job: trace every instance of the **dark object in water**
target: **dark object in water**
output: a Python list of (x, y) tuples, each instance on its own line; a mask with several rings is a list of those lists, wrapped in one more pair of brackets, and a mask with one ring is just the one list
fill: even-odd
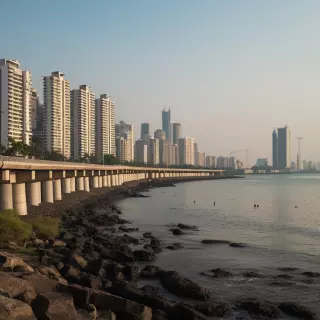
[(255, 209), (257, 207), (255, 203), (254, 206)]

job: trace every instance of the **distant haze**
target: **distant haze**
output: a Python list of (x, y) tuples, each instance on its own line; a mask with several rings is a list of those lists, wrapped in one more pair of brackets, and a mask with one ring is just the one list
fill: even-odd
[[(41, 77), (57, 70), (64, 72), (73, 89), (84, 83), (89, 85), (97, 95), (104, 93), (110, 94), (116, 103), (116, 119), (135, 125), (137, 139), (140, 134), (140, 123), (150, 122), (152, 133), (161, 126), (161, 112), (164, 106), (171, 106), (171, 121), (181, 123), (183, 136), (194, 137), (199, 144), (199, 149), (213, 155), (227, 155), (234, 150), (250, 148), (249, 157), (252, 165), (257, 157), (267, 157), (271, 163), (271, 142), (273, 127), (288, 125), (292, 131), (292, 160), (296, 158), (297, 143), (296, 136), (302, 136), (301, 149), (302, 159), (320, 160), (319, 138), (320, 134), (320, 62), (319, 20), (320, 0), (270, 0), (266, 1), (246, 0), (169, 0), (155, 1), (59, 0), (52, 2), (40, 0), (25, 1), (19, 0), (2, 0), (0, 26), (3, 33), (0, 42), (0, 58), (19, 59), (22, 68), (32, 72), (34, 86), (41, 94), (42, 88)], [(244, 154), (235, 155), (245, 160)]]

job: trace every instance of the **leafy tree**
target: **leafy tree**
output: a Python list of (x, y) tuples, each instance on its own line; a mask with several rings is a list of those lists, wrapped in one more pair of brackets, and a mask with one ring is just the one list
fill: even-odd
[(116, 158), (114, 155), (109, 154), (105, 154), (104, 157), (104, 164), (107, 165), (115, 165), (120, 164), (120, 161), (117, 159)]

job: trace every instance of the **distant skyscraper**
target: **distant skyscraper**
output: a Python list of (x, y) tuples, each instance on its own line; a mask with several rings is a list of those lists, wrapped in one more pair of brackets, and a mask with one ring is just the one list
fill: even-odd
[(127, 148), (126, 153), (126, 160), (124, 160), (129, 162), (134, 160), (134, 142), (133, 129), (133, 125), (128, 124), (123, 121), (120, 121), (120, 123), (115, 125), (115, 130), (116, 138), (121, 137), (128, 141), (127, 145), (126, 143)]
[(149, 123), (142, 123), (141, 126), (141, 137), (139, 137), (143, 140), (147, 141), (149, 139), (150, 135), (150, 127)]
[(165, 132), (166, 136), (166, 140), (171, 141), (171, 135), (170, 131), (171, 127), (171, 114), (170, 107), (167, 112), (165, 108), (164, 109), (162, 112), (162, 130)]
[(290, 168), (291, 160), (291, 133), (290, 129), (286, 126), (278, 129), (278, 167), (281, 171), (282, 170), (286, 168)]
[(154, 134), (154, 138), (156, 138), (160, 140), (166, 140), (166, 134), (163, 130), (159, 129), (155, 131)]
[(195, 161), (194, 157), (195, 153), (194, 148), (195, 143), (193, 138), (189, 138), (187, 137), (185, 138), (180, 138), (179, 141), (179, 161), (180, 165), (195, 165)]
[(21, 141), (27, 144), (30, 144), (32, 135), (31, 100), (31, 88), (32, 90), (31, 76), (30, 72), (19, 69), (20, 63), (16, 60), (12, 60), (0, 59), (0, 110), (1, 144), (7, 147), (8, 145), (8, 138), (12, 138), (17, 141)]
[(116, 138), (116, 157), (120, 162), (121, 163), (129, 162), (132, 160), (130, 160), (131, 158), (129, 154), (131, 148), (129, 146), (131, 142), (130, 140), (125, 138), (126, 137), (118, 136)]
[(208, 155), (206, 157), (206, 167), (208, 168), (212, 168), (212, 156)]
[(95, 136), (96, 132), (95, 127), (95, 94), (91, 91), (89, 87), (85, 85), (80, 85), (79, 89), (71, 90), (71, 152), (73, 159), (78, 160), (82, 158), (86, 155), (95, 155)]
[(198, 143), (194, 143), (194, 165), (197, 166), (199, 165), (199, 152)]
[(31, 101), (32, 109), (31, 107), (32, 113), (32, 137), (34, 141), (36, 141), (43, 149), (43, 121), (44, 111), (43, 104), (40, 103), (39, 95), (35, 89), (32, 89), (32, 96)]
[(272, 151), (273, 163), (273, 167), (274, 169), (278, 169), (278, 135), (275, 129), (272, 134)]
[(148, 163), (155, 166), (159, 165), (160, 160), (159, 153), (159, 139), (153, 138), (151, 138), (148, 143)]
[(169, 165), (178, 165), (179, 163), (179, 149), (177, 144), (173, 144), (175, 145), (169, 145)]
[(43, 80), (44, 90), (43, 94), (44, 100), (44, 146), (47, 151), (55, 151), (61, 154), (66, 158), (70, 158), (71, 153), (70, 120), (70, 82), (64, 78), (64, 74), (58, 71), (52, 72), (51, 76), (46, 76)]
[(181, 124), (179, 123), (173, 123), (172, 128), (172, 143), (174, 144), (178, 144), (179, 140), (181, 137)]
[(205, 158), (206, 160), (205, 153), (203, 152), (198, 152), (198, 164), (196, 164), (200, 167), (205, 167)]
[(101, 160), (104, 155), (110, 154), (116, 156), (115, 141), (115, 104), (110, 100), (112, 99), (105, 94), (101, 94), (99, 99), (96, 99), (95, 103), (96, 107), (96, 157)]
[(144, 164), (146, 165), (148, 161), (148, 146), (147, 142), (140, 139), (136, 141), (134, 147), (134, 162), (140, 164)]
[(236, 164), (235, 157), (229, 157), (227, 161), (228, 161), (227, 167), (230, 168), (234, 169), (236, 168)]
[(135, 154), (134, 159), (136, 163), (141, 164), (147, 164), (148, 160), (148, 147), (146, 142), (142, 140), (137, 140), (135, 143), (135, 148), (134, 146), (135, 152), (134, 150)]

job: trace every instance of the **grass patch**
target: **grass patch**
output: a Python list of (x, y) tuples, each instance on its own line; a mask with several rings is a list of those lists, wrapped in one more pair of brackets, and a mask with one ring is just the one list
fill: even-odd
[(31, 235), (32, 231), (32, 226), (29, 224), (21, 220), (18, 214), (13, 210), (5, 210), (0, 213), (0, 242), (5, 243), (3, 242), (12, 241), (17, 243), (21, 243), (25, 240), (29, 239)]
[(51, 237), (56, 237), (60, 234), (59, 233), (61, 222), (60, 218), (46, 217), (38, 216), (28, 221), (32, 226), (38, 238), (43, 239), (47, 239)]

